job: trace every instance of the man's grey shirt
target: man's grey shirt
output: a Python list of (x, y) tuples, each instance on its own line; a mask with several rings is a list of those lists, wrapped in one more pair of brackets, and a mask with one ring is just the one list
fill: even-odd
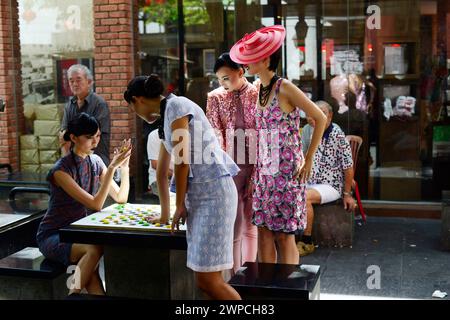
[(83, 106), (79, 109), (77, 101), (77, 97), (71, 97), (65, 106), (63, 119), (61, 125), (61, 130), (66, 130), (69, 122), (79, 114), (83, 112), (95, 117), (99, 124), (101, 132), (101, 138), (99, 143), (94, 152), (101, 157), (106, 166), (108, 166), (110, 162), (109, 157), (110, 135), (110, 113), (109, 108), (105, 100), (100, 96), (93, 92), (91, 92), (85, 99)]

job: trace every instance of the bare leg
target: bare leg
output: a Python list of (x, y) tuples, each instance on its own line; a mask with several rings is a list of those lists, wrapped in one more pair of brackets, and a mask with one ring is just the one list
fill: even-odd
[(70, 259), (74, 263), (78, 261), (77, 266), (74, 277), (75, 277), (75, 284), (74, 288), (71, 288), (69, 292), (72, 293), (79, 293), (82, 289), (86, 287), (98, 266), (99, 261), (103, 253), (103, 249), (101, 246), (80, 244), (73, 244), (72, 247)]
[(321, 202), (321, 196), (319, 192), (314, 189), (307, 189), (306, 193), (306, 197), (307, 203), (306, 202), (307, 216), (307, 226), (304, 232), (305, 237), (306, 236), (311, 236), (312, 232), (314, 217), (314, 216), (313, 204), (320, 204)]
[(275, 236), (280, 254), (280, 263), (287, 264), (299, 264), (299, 253), (295, 241), (295, 235), (291, 234), (287, 234), (282, 232), (276, 232)]
[(100, 295), (105, 295), (105, 290), (104, 292), (103, 284), (100, 277), (98, 268), (97, 268), (92, 276), (90, 281), (86, 286), (86, 290), (87, 290), (89, 294)]
[(274, 234), (271, 230), (269, 230), (264, 227), (258, 227), (258, 261), (265, 263), (277, 263), (277, 253), (276, 251)]
[(237, 291), (223, 280), (222, 276), (220, 271), (216, 272), (195, 272), (197, 284), (197, 286), (207, 294), (211, 299), (216, 300), (241, 300), (241, 298)]

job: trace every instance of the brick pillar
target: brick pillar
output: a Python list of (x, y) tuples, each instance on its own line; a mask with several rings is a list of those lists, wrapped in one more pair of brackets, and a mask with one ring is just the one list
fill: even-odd
[(94, 0), (94, 25), (95, 49), (94, 53), (95, 65), (95, 78), (96, 92), (102, 96), (109, 104), (111, 115), (111, 152), (118, 146), (123, 139), (136, 137), (134, 145), (134, 151), (130, 165), (131, 174), (134, 178), (137, 194), (141, 194), (143, 153), (142, 146), (142, 122), (137, 120), (135, 114), (129, 110), (127, 104), (123, 99), (123, 94), (129, 80), (135, 76), (139, 67), (139, 60), (137, 56), (138, 48), (138, 0)]
[(24, 128), (23, 102), (22, 95), (21, 70), (18, 9), (18, 4), (16, 0), (6, 1), (0, 4), (0, 97), (6, 105), (4, 111), (0, 113), (0, 163), (7, 163), (11, 164), (14, 170), (18, 170), (20, 165), (19, 152), (19, 141), (18, 137)]

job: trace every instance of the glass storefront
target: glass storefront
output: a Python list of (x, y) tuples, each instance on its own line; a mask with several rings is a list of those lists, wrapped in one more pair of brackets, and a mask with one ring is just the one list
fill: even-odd
[[(155, 5), (167, 13), (148, 16), (143, 25), (155, 32), (146, 32), (141, 28), (141, 46), (143, 53), (151, 57), (144, 60), (142, 72), (161, 72), (168, 84), (178, 81), (179, 93), (184, 94), (205, 108), (207, 92), (218, 86), (212, 70), (215, 59), (241, 37), (265, 25), (282, 24), (288, 29), (279, 72), (305, 91), (314, 100), (326, 100), (334, 107), (334, 121), (349, 135), (356, 135), (363, 138), (356, 169), (356, 176), (363, 199), (398, 201), (440, 201), (442, 190), (450, 188), (450, 128), (449, 91), (447, 79), (450, 61), (447, 57), (450, 36), (447, 29), (450, 19), (450, 12), (447, 1), (392, 0), (376, 1), (339, 1), (335, 0), (309, 1), (289, 0), (183, 1), (180, 8), (175, 0), (142, 3), (141, 12), (150, 12)], [(177, 22), (183, 16), (182, 30), (176, 30)], [(178, 61), (179, 52), (184, 54), (183, 62)], [(182, 16), (175, 14), (182, 8)]]
[(93, 72), (94, 41), (93, 0), (81, 0), (76, 2), (65, 0), (18, 0), (21, 60), (22, 66), (22, 86), (25, 122), (25, 128), (20, 137), (20, 151), (21, 171), (46, 173), (60, 156), (59, 144), (57, 137), (60, 127), (64, 105), (72, 94), (68, 84), (67, 75), (67, 70), (72, 64), (80, 63), (88, 66)]
[[(450, 190), (450, 90), (448, 78), (450, 65), (447, 53), (450, 49), (450, 4), (445, 0), (381, 0), (377, 1), (355, 0), (350, 1), (328, 0), (139, 0), (139, 10), (135, 14), (138, 21), (140, 66), (142, 74), (159, 73), (166, 84), (166, 91), (187, 96), (205, 109), (207, 93), (219, 85), (212, 70), (215, 60), (245, 34), (264, 26), (282, 24), (288, 29), (279, 72), (307, 93), (313, 101), (327, 100), (334, 107), (334, 120), (347, 134), (360, 136), (363, 140), (357, 163), (356, 176), (363, 199), (397, 201), (440, 201), (442, 190)], [(71, 94), (67, 84), (65, 71), (72, 63), (82, 63), (94, 70), (95, 48), (94, 4), (92, 0), (69, 1), (43, 0), (19, 0), (19, 14), (25, 130), (22, 134), (30, 136), (52, 136), (51, 128), (38, 121), (47, 121), (42, 106), (60, 111)], [(42, 152), (46, 162), (37, 159), (36, 154), (25, 149), (21, 151), (22, 169), (37, 171), (48, 168), (57, 154)], [(145, 150), (146, 137), (153, 127), (144, 124), (143, 141)], [(35, 147), (36, 139), (29, 137), (24, 139), (29, 148)], [(54, 142), (47, 140), (47, 148), (56, 148)], [(102, 15), (99, 11), (95, 21), (101, 22)], [(146, 168), (137, 171), (145, 177)]]
[(38, 0), (19, 0), (19, 20), (22, 68), (22, 86), (25, 103), (36, 104), (64, 103), (71, 94), (70, 89), (66, 86), (65, 71), (72, 63), (83, 63), (92, 69), (93, 65), (94, 33), (92, 0), (83, 0), (75, 2), (67, 0), (60, 1)]

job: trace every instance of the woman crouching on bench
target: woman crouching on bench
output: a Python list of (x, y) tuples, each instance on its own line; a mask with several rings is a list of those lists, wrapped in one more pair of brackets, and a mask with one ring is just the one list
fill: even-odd
[[(83, 288), (90, 294), (101, 295), (105, 294), (98, 270), (99, 261), (103, 253), (102, 246), (84, 244), (60, 242), (58, 230), (94, 212), (101, 210), (108, 194), (118, 203), (124, 203), (128, 200), (129, 184), (129, 160), (131, 153), (131, 144), (130, 140), (123, 142), (119, 150), (115, 150), (113, 159), (107, 169), (99, 156), (93, 154), (93, 150), (98, 146), (101, 134), (98, 123), (95, 118), (85, 113), (81, 113), (78, 117), (70, 122), (63, 138), (67, 141), (71, 141), (72, 145), (70, 152), (56, 162), (55, 166), (50, 171), (47, 178), (50, 185), (50, 192), (49, 207), (38, 228), (37, 241), (40, 250), (46, 258), (62, 263), (67, 266), (76, 263), (74, 282), (69, 293), (79, 293)], [(113, 180), (113, 175), (120, 166), (121, 173), (121, 184), (120, 188)]]

